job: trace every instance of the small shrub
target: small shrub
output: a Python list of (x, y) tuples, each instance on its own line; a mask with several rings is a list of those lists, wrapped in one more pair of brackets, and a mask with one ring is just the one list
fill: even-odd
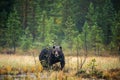
[(74, 75), (77, 76), (80, 78), (88, 78), (89, 77), (89, 73), (88, 75), (87, 72), (84, 70), (80, 70)]
[(96, 63), (96, 59), (92, 59), (90, 63), (88, 65), (89, 70), (88, 71), (90, 76), (93, 77), (102, 78), (103, 74), (103, 71), (96, 69), (96, 65), (97, 67)]
[(78, 72), (74, 75), (78, 75), (77, 76), (81, 74), (86, 73), (86, 71), (81, 69), (82, 70), (78, 70)]
[(97, 67), (96, 63), (96, 59), (92, 59), (88, 65), (89, 71), (89, 72), (92, 76), (96, 71), (96, 65)]

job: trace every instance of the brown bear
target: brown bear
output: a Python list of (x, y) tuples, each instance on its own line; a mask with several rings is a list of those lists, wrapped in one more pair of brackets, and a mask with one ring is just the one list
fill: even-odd
[(52, 65), (58, 62), (60, 62), (60, 66), (61, 64), (60, 69), (62, 70), (64, 68), (65, 64), (65, 59), (64, 54), (62, 50), (62, 47), (60, 46), (54, 46), (51, 48), (45, 48), (41, 50), (39, 57), (39, 59), (43, 67), (44, 68), (48, 68), (52, 67)]

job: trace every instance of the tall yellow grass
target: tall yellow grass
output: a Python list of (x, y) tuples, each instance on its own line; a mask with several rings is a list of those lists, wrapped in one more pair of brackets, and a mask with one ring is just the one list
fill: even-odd
[[(43, 69), (39, 61), (38, 56), (35, 57), (35, 58), (32, 56), (15, 55), (6, 55), (0, 54), (0, 74), (6, 74), (6, 73), (8, 74), (12, 72), (12, 70), (14, 74), (16, 74), (20, 72), (21, 73), (38, 73), (35, 75), (39, 77), (37, 78), (40, 78), (40, 75), (39, 71), (40, 73)], [(54, 72), (50, 73), (50, 80), (53, 80), (54, 77), (54, 80), (56, 79), (63, 80), (77, 80), (77, 77), (74, 76), (75, 72), (76, 74), (77, 68), (77, 58), (72, 56), (66, 56), (65, 59), (66, 63), (65, 66), (65, 70), (68, 70), (68, 73), (65, 73), (61, 71), (57, 72)], [(118, 57), (114, 57), (110, 56), (112, 57), (87, 57), (86, 61), (83, 67), (83, 69), (88, 69), (88, 65), (92, 59), (95, 59), (96, 61), (96, 66), (97, 64), (96, 68), (98, 69), (105, 70), (116, 68), (120, 68), (120, 62)], [(81, 58), (83, 61), (84, 57), (79, 57), (79, 66), (80, 64)], [(80, 77), (79, 80), (82, 80)], [(104, 74), (107, 75), (107, 73)], [(47, 72), (46, 74), (48, 74)]]
[(14, 55), (0, 55), (0, 74), (4, 73), (2, 74), (14, 71), (20, 71), (16, 73), (21, 73), (34, 72), (38, 72), (42, 71), (43, 68), (42, 67), (37, 57), (36, 56), (35, 60), (33, 56), (28, 56)]
[(27, 66), (31, 66), (35, 65), (34, 58), (31, 56), (22, 56), (18, 55), (20, 56), (16, 55), (0, 55), (0, 66), (4, 66), (9, 65), (13, 67), (18, 67)]
[[(4, 55), (0, 54), (0, 67), (6, 66), (10, 66), (16, 68), (23, 68), (24, 66), (24, 69), (30, 67), (36, 66), (37, 65), (41, 65), (39, 61), (38, 57), (39, 56), (35, 57), (35, 61), (33, 56), (14, 55)], [(97, 68), (102, 69), (106, 69), (119, 68), (120, 66), (120, 62), (118, 58), (119, 57), (114, 57), (110, 56), (112, 57), (87, 57), (86, 61), (83, 67), (83, 68), (87, 68), (87, 64), (93, 59), (96, 59)], [(72, 56), (68, 56), (70, 57), (65, 57), (66, 64), (65, 67), (71, 69), (76, 69), (77, 65), (77, 58)], [(79, 65), (81, 61), (81, 58), (83, 61), (84, 57), (79, 57)], [(36, 60), (36, 64), (35, 62)]]
[[(107, 70), (107, 69), (120, 68), (120, 61), (118, 57), (111, 57), (113, 56), (109, 57), (97, 57), (93, 56), (95, 57), (87, 57), (86, 60), (85, 65), (84, 63), (83, 68), (87, 69), (86, 68), (88, 67), (87, 64), (90, 63), (91, 60), (94, 59), (96, 60), (96, 64), (98, 69)], [(77, 67), (77, 58), (75, 57), (69, 56), (71, 57), (67, 57), (66, 60), (66, 68), (73, 69), (75, 69), (76, 71)], [(79, 60), (79, 66), (81, 62), (81, 58), (83, 61), (84, 57), (80, 57), (78, 58)]]

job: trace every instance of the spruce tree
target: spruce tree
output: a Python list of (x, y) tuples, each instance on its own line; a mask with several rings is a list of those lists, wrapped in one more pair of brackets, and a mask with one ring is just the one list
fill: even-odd
[(7, 43), (9, 48), (13, 48), (14, 52), (15, 53), (17, 45), (18, 45), (20, 38), (22, 29), (21, 28), (20, 19), (17, 12), (16, 8), (14, 7), (13, 11), (10, 13), (8, 18), (7, 25), (7, 33), (6, 31)]
[(97, 7), (95, 7), (93, 3), (90, 3), (88, 10), (88, 12), (86, 16), (86, 22), (88, 23), (87, 26), (88, 26), (87, 33), (87, 37), (86, 37), (88, 41), (87, 46), (88, 44), (88, 49), (90, 50), (94, 49), (95, 51), (98, 50), (100, 49), (98, 49), (100, 45), (101, 43), (102, 45), (102, 31), (100, 27), (98, 26), (97, 17), (98, 19), (98, 14), (99, 14), (97, 10), (96, 11)]
[(120, 12), (119, 10), (117, 14), (116, 12), (115, 18), (114, 25), (112, 28), (112, 32), (113, 36), (112, 34), (112, 40), (111, 47), (116, 50), (117, 50), (120, 55), (120, 32), (119, 34), (120, 30)]
[(67, 21), (65, 23), (66, 29), (64, 29), (65, 38), (69, 45), (70, 49), (74, 48), (73, 47), (73, 41), (76, 36), (77, 33), (75, 25), (73, 19), (72, 21), (72, 17), (69, 16), (67, 19)]
[(105, 0), (101, 7), (99, 5), (97, 10), (98, 12), (98, 16), (97, 20), (98, 26), (100, 26), (103, 31), (103, 41), (107, 49), (107, 46), (111, 43), (112, 37), (111, 39), (112, 35), (112, 28), (114, 20), (114, 11), (113, 6), (111, 2), (111, 0)]

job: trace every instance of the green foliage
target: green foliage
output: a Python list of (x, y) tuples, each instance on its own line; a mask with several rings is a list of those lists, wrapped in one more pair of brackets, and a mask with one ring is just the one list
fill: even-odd
[[(116, 12), (114, 25), (112, 28), (112, 38), (111, 47), (112, 49), (116, 49), (117, 46), (119, 48), (120, 47), (120, 33), (119, 35), (120, 27), (120, 10), (117, 14)], [(118, 48), (118, 51), (120, 50)], [(119, 54), (120, 52), (118, 52)]]
[(88, 12), (86, 16), (88, 24), (90, 28), (97, 23), (96, 18), (97, 20), (97, 10), (96, 12), (93, 4), (94, 3), (90, 3), (90, 4), (88, 8)]
[(69, 41), (72, 40), (75, 35), (75, 32), (76, 34), (74, 27), (75, 29), (75, 25), (71, 17), (69, 16), (67, 19), (66, 24), (65, 22), (66, 27), (65, 32), (64, 32), (67, 40)]
[(20, 19), (17, 12), (16, 8), (14, 7), (13, 11), (10, 13), (8, 19), (7, 24), (6, 37), (7, 43), (9, 48), (10, 48), (14, 47), (15, 49), (15, 45), (16, 47), (18, 44), (18, 42), (20, 38), (22, 30), (21, 27), (20, 23)]
[[(83, 31), (82, 35), (83, 33), (86, 37), (86, 43), (89, 51), (90, 50), (94, 49), (95, 51), (100, 49), (98, 48), (101, 48), (102, 42), (103, 44), (102, 38), (103, 40), (103, 32), (101, 28), (101, 27), (98, 26), (97, 17), (98, 19), (98, 14), (99, 14), (97, 10), (98, 9), (94, 7), (93, 3), (90, 3), (88, 10), (88, 12), (86, 16), (87, 19), (83, 27)], [(84, 39), (85, 41), (85, 38)]]
[(86, 21), (83, 27), (83, 30), (81, 34), (81, 39), (83, 43), (83, 49), (85, 49), (85, 46), (87, 50), (88, 44), (88, 39), (89, 27), (87, 22)]
[(20, 47), (23, 48), (21, 49), (25, 51), (31, 48), (33, 43), (32, 41), (32, 37), (29, 33), (28, 27), (25, 32), (25, 35), (22, 36), (20, 42)]
[(96, 63), (96, 59), (92, 59), (88, 65), (90, 68), (91, 69), (93, 70), (93, 68), (94, 70), (96, 65), (97, 67)]
[[(57, 38), (56, 34), (54, 34), (58, 31), (57, 30), (54, 25), (52, 17), (50, 20), (49, 18), (46, 22), (47, 26), (46, 24), (45, 30), (45, 34), (44, 32), (45, 38), (45, 42), (44, 40), (45, 44), (53, 45), (51, 44), (52, 40), (56, 40)], [(58, 30), (59, 30), (59, 29), (58, 28)]]
[(74, 45), (73, 47), (75, 51), (77, 49), (82, 49), (84, 44), (84, 42), (82, 40), (82, 35), (80, 34), (78, 35), (77, 35), (76, 39), (75, 37), (73, 41)]
[(64, 29), (65, 38), (68, 43), (71, 49), (72, 47), (73, 49), (73, 41), (77, 34), (77, 33), (74, 22), (73, 21), (71, 17), (69, 16), (67, 19), (66, 24), (65, 22), (66, 27), (65, 31)]
[[(94, 50), (99, 52), (99, 51), (104, 45), (110, 47), (115, 47), (113, 48), (119, 47), (119, 18), (119, 13), (117, 13), (115, 18), (115, 13), (114, 9), (113, 4), (110, 0), (97, 0), (93, 1), (77, 0), (69, 0), (71, 1), (65, 0), (42, 0), (30, 1), (26, 0), (16, 1), (13, 0), (14, 4), (11, 0), (9, 1), (3, 1), (5, 6), (7, 3), (12, 3), (10, 6), (13, 8), (7, 9), (1, 9), (0, 15), (0, 46), (6, 46), (12, 48), (20, 47), (24, 50), (25, 50), (33, 48), (41, 48), (46, 46), (50, 46), (54, 44), (62, 45), (65, 49), (75, 49), (76, 51), (76, 48), (81, 49), (86, 47), (89, 50)], [(3, 8), (2, 4), (1, 7)]]
[(103, 71), (96, 69), (97, 65), (96, 63), (96, 59), (92, 59), (88, 64), (88, 69), (89, 67), (88, 72), (89, 70), (89, 75), (92, 77), (96, 76), (97, 78), (101, 78), (103, 75)]
[(97, 67), (96, 63), (96, 59), (92, 59), (88, 64), (89, 69), (89, 73), (93, 75), (94, 73), (95, 75), (96, 69), (96, 65)]
[(107, 49), (107, 45), (109, 45), (112, 40), (111, 35), (112, 37), (112, 30), (114, 19), (115, 15), (114, 17), (115, 13), (113, 6), (113, 3), (112, 5), (111, 0), (107, 0), (102, 4), (102, 8), (100, 7), (97, 8), (98, 14), (99, 12), (97, 20), (98, 24), (98, 26), (100, 26), (103, 31), (103, 38), (102, 38), (104, 43), (103, 43), (106, 47)]

